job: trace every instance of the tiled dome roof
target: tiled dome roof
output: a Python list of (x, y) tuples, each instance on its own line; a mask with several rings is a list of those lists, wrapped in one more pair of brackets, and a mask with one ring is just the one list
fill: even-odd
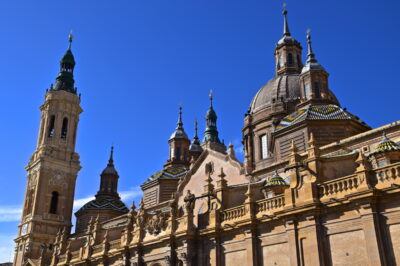
[(276, 131), (278, 131), (296, 124), (305, 120), (353, 120), (364, 125), (367, 125), (362, 120), (336, 105), (330, 104), (323, 105), (314, 105), (294, 112), (288, 115), (282, 119), (276, 128)]
[(110, 210), (117, 211), (122, 213), (126, 213), (129, 211), (125, 204), (119, 199), (114, 197), (100, 197), (86, 203), (83, 207), (79, 209), (77, 213), (78, 213), (85, 210)]
[(276, 172), (275, 173), (269, 180), (268, 180), (264, 186), (265, 187), (269, 187), (284, 186), (288, 186), (288, 185), (280, 175)]
[(189, 169), (181, 167), (171, 167), (159, 171), (155, 173), (148, 178), (145, 183), (151, 182), (151, 181), (159, 179), (178, 179), (182, 176), (186, 174)]
[(370, 156), (376, 154), (386, 152), (396, 151), (400, 151), (400, 146), (396, 143), (388, 138), (387, 138), (386, 134), (383, 134), (383, 137), (381, 142), (377, 145), (376, 149), (372, 154), (371, 152)]

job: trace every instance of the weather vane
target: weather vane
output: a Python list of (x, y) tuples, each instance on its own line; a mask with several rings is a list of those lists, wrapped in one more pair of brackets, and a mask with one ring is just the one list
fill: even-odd
[(284, 1), (282, 5), (283, 9), (286, 9), (287, 5), (286, 1), (285, 3)]

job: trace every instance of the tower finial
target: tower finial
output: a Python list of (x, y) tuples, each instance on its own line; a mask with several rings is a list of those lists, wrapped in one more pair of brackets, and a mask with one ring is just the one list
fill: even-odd
[(287, 17), (287, 13), (288, 13), (286, 9), (287, 4), (286, 3), (285, 1), (283, 4), (283, 13), (282, 13), (284, 16), (284, 25), (283, 36), (291, 36), (288, 24)]
[(72, 30), (71, 28), (70, 33), (68, 36), (69, 40), (68, 50), (71, 50), (72, 41), (73, 39)]
[(311, 34), (310, 35), (311, 30), (309, 29), (307, 29), (307, 36), (308, 50), (307, 59), (307, 63), (312, 62), (317, 62), (316, 57), (315, 59), (315, 54), (314, 54), (312, 49)]
[(113, 165), (113, 156), (114, 148), (114, 144), (112, 144), (110, 154), (109, 163), (107, 164), (112, 165)]
[(194, 140), (198, 141), (199, 137), (198, 139), (198, 122), (196, 117), (195, 119), (195, 133)]
[(213, 92), (211, 88), (209, 96), (210, 100), (210, 107), (214, 106), (213, 105)]
[(183, 127), (182, 116), (182, 103), (180, 103), (179, 110), (179, 116), (177, 125), (177, 129), (178, 127), (179, 129)]

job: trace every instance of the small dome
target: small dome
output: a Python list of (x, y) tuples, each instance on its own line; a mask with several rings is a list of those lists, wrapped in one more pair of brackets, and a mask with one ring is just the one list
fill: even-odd
[(277, 45), (286, 44), (296, 44), (300, 45), (298, 41), (291, 36), (284, 36), (278, 41)]
[(267, 107), (271, 106), (273, 102), (277, 99), (282, 99), (286, 102), (290, 99), (296, 99), (300, 97), (299, 75), (281, 75), (273, 78), (264, 86), (259, 90), (253, 99), (251, 103), (250, 110), (252, 114)]
[(268, 187), (285, 186), (289, 186), (288, 185), (282, 177), (276, 172), (275, 173), (269, 180), (268, 180), (264, 186), (265, 187), (267, 188)]
[(206, 119), (217, 119), (217, 116), (215, 111), (212, 107), (212, 105), (208, 110), (206, 114)]
[(64, 55), (61, 60), (61, 63), (67, 63), (73, 65), (75, 65), (75, 60), (71, 50), (69, 48)]
[(203, 149), (200, 144), (196, 143), (194, 143), (192, 142), (189, 148), (190, 151), (195, 152), (202, 152), (203, 150)]
[(380, 153), (396, 151), (400, 151), (400, 146), (396, 143), (388, 138), (387, 137), (385, 133), (383, 135), (382, 141), (377, 145), (376, 149), (372, 154), (371, 152), (370, 156), (375, 155)]
[(322, 65), (321, 65), (317, 62), (307, 62), (304, 66), (301, 73), (304, 73), (310, 71), (317, 70), (321, 70), (326, 72), (326, 71)]
[(77, 213), (78, 213), (85, 210), (110, 210), (117, 211), (122, 213), (126, 213), (129, 211), (125, 204), (119, 199), (114, 197), (100, 197), (91, 201), (90, 201), (80, 208)]
[(118, 173), (114, 166), (115, 165), (107, 165), (107, 167), (102, 171), (101, 175), (105, 174), (110, 175), (117, 175), (118, 177)]
[(174, 139), (178, 138), (189, 139), (187, 134), (186, 133), (183, 128), (177, 128), (172, 134), (170, 137), (170, 139)]

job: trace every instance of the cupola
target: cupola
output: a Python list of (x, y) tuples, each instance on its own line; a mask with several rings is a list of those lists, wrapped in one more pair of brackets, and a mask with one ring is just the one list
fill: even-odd
[(321, 64), (319, 64), (313, 51), (312, 46), (311, 39), (310, 30), (308, 30), (307, 37), (308, 48), (307, 59), (306, 63), (302, 69), (300, 76), (301, 98), (302, 98), (300, 106), (311, 103), (311, 104), (318, 103), (332, 104), (339, 105), (338, 101), (334, 95), (329, 89), (328, 84), (328, 80), (329, 74)]
[(179, 108), (179, 114), (178, 119), (177, 126), (175, 130), (172, 134), (169, 140), (169, 156), (167, 161), (164, 167), (180, 166), (184, 167), (188, 167), (190, 162), (189, 149), (190, 141), (183, 127), (182, 114), (182, 105)]
[(282, 38), (278, 42), (275, 49), (276, 69), (276, 75), (283, 75), (296, 74), (300, 73), (302, 66), (302, 61), (301, 57), (302, 49), (301, 45), (296, 39), (292, 37), (290, 32), (287, 17), (287, 13), (288, 13), (286, 9), (284, 9), (283, 14), (284, 19), (283, 34)]
[(383, 167), (390, 164), (395, 163), (400, 161), (400, 146), (396, 143), (387, 137), (385, 132), (384, 131), (381, 142), (376, 146), (375, 151), (370, 154), (369, 157), (371, 161), (375, 168), (378, 167)]

